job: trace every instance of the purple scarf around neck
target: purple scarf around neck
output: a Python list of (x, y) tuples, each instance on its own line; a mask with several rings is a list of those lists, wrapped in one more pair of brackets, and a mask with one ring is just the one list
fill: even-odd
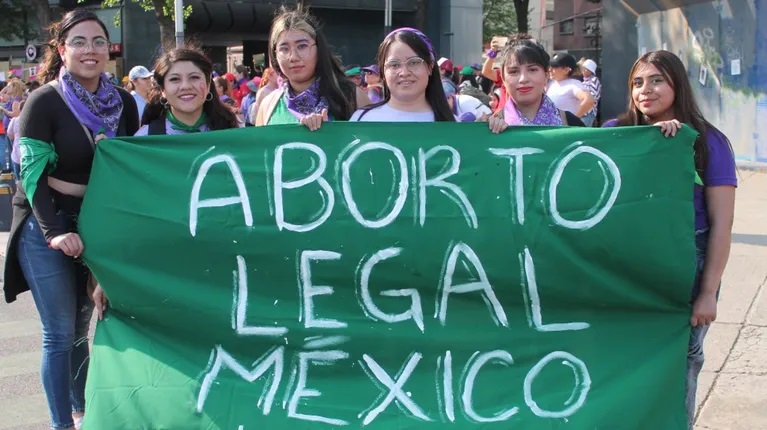
[(289, 110), (299, 119), (311, 114), (321, 113), (323, 109), (328, 109), (328, 104), (326, 99), (322, 97), (319, 91), (319, 78), (311, 85), (298, 95), (293, 95), (293, 92), (288, 81), (285, 81), (283, 85), (285, 101)]
[(94, 136), (102, 132), (108, 137), (115, 137), (123, 109), (123, 103), (119, 93), (115, 86), (109, 82), (108, 77), (102, 72), (96, 93), (92, 93), (76, 80), (66, 68), (62, 67), (59, 73), (58, 82), (62, 89), (66, 103), (79, 122), (86, 126)]
[(504, 108), (504, 119), (508, 125), (527, 125), (550, 126), (563, 126), (564, 124), (561, 117), (560, 110), (556, 107), (551, 99), (544, 94), (541, 104), (534, 118), (531, 120), (524, 116), (518, 109), (511, 97), (509, 97)]

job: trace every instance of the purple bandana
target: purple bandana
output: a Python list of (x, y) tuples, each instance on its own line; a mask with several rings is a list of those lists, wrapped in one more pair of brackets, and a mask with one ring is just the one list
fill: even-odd
[(560, 126), (564, 125), (561, 117), (560, 110), (555, 106), (553, 102), (548, 96), (544, 95), (540, 106), (536, 114), (534, 119), (530, 120), (520, 112), (511, 97), (509, 96), (504, 109), (504, 119), (508, 125), (529, 125), (552, 126)]
[(59, 73), (58, 82), (62, 89), (66, 103), (77, 119), (91, 131), (94, 136), (102, 132), (108, 137), (115, 137), (123, 108), (123, 103), (119, 93), (106, 75), (102, 73), (96, 93), (91, 93), (74, 78), (66, 68), (62, 67)]
[(323, 109), (328, 109), (328, 105), (327, 101), (319, 92), (319, 78), (311, 85), (298, 95), (294, 95), (292, 90), (288, 81), (285, 81), (283, 85), (286, 104), (288, 109), (299, 119), (311, 114), (321, 113)]

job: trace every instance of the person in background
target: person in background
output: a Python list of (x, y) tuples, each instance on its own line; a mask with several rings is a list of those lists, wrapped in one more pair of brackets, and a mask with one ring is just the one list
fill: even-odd
[(264, 98), (279, 88), (278, 81), (279, 77), (276, 71), (273, 68), (269, 67), (264, 69), (258, 91), (254, 102), (250, 108), (249, 117), (255, 126), (255, 124), (259, 107)]
[(250, 116), (250, 109), (255, 101), (260, 84), (261, 80), (261, 77), (257, 76), (251, 80), (247, 82), (246, 87), (249, 93), (243, 97), (240, 109), (244, 117), (244, 121), (246, 126), (252, 126), (256, 118)]
[(354, 66), (356, 67), (349, 68), (345, 73), (346, 77), (350, 79), (357, 87), (363, 88), (363, 73), (360, 67)]
[(594, 99), (594, 106), (582, 119), (587, 127), (591, 127), (594, 123), (598, 116), (598, 109), (602, 88), (599, 78), (596, 76), (597, 66), (596, 62), (590, 59), (584, 59), (580, 65), (580, 69), (582, 70), (584, 86), (592, 95)]
[(490, 97), (482, 91), (475, 74), (475, 70), (471, 66), (466, 66), (461, 69), (460, 73), (461, 77), (461, 81), (459, 85), (458, 92), (459, 95), (469, 96), (480, 101), (485, 106), (489, 107), (490, 101)]
[(492, 113), (489, 107), (476, 97), (464, 94), (457, 94), (450, 89), (446, 94), (447, 100), (453, 114), (458, 122), (473, 122), (487, 119)]
[(606, 122), (602, 127), (650, 125), (658, 126), (666, 136), (675, 135), (682, 124), (686, 124), (699, 133), (694, 144), (696, 178), (693, 186), (693, 199), (696, 251), (696, 271), (691, 291), (692, 312), (690, 320), (691, 330), (687, 354), (686, 389), (686, 401), (688, 428), (692, 430), (696, 407), (697, 380), (704, 363), (703, 343), (706, 334), (717, 315), (717, 303), (721, 280), (729, 258), (734, 217), (735, 191), (737, 186), (736, 167), (732, 147), (727, 137), (703, 116), (697, 103), (684, 64), (675, 54), (662, 50), (647, 53), (639, 58), (631, 69), (628, 79), (630, 98), (628, 111), (617, 118)]
[[(19, 145), (20, 140), (19, 125), (19, 116), (11, 119), (7, 131), (7, 136), (11, 143), (11, 147), (12, 147), (10, 156), (11, 168), (16, 182), (18, 183), (20, 179), (20, 175), (21, 155)], [(22, 105), (22, 112), (24, 107), (24, 102)]]
[(490, 99), (489, 106), (494, 113), (498, 108), (500, 100), (500, 88), (495, 88), (494, 86), (491, 90), (490, 95), (489, 93)]
[[(25, 87), (23, 81), (17, 78), (8, 80), (7, 84), (0, 93), (0, 113), (2, 113), (2, 121), (3, 129), (7, 131), (11, 119), (19, 116), (24, 97)], [(11, 171), (11, 162), (8, 156), (11, 151), (11, 142), (6, 135), (2, 135), (2, 141), (0, 141), (0, 171), (7, 172)]]
[[(176, 135), (234, 128), (238, 128), (238, 122), (230, 107), (225, 105), (218, 96), (212, 78), (213, 64), (202, 51), (191, 45), (184, 45), (165, 52), (154, 64), (154, 76), (160, 91), (152, 102), (147, 106), (146, 113), (142, 120), (142, 126), (135, 135), (139, 136), (152, 135)], [(226, 81), (219, 76), (216, 80)]]
[(21, 164), (20, 182), (13, 200), (13, 219), (5, 262), (4, 288), (6, 302), (13, 302), (23, 291), (30, 290), (41, 319), (43, 339), (41, 374), (53, 429), (75, 429), (80, 427), (85, 408), (85, 389), (89, 358), (88, 328), (93, 310), (93, 302), (88, 295), (89, 271), (80, 259), (84, 249), (77, 223), (81, 204), (89, 182), (95, 147), (100, 138), (134, 135), (139, 125), (135, 101), (128, 92), (115, 86), (104, 72), (109, 59), (109, 36), (105, 25), (91, 10), (73, 9), (51, 27), (53, 39), (49, 42), (37, 77), (46, 84), (31, 93), (19, 117)]
[(443, 92), (447, 93), (450, 92), (457, 92), (457, 85), (455, 81), (453, 76), (455, 68), (453, 62), (449, 59), (442, 57), (437, 62), (439, 70), (441, 81), (443, 88)]
[(270, 63), (285, 80), (281, 88), (268, 95), (259, 106), (256, 122), (256, 126), (300, 123), (313, 131), (319, 129), (324, 121), (333, 120), (348, 120), (357, 107), (365, 106), (370, 103), (366, 93), (347, 78), (337, 57), (331, 50), (316, 20), (306, 12), (283, 10), (273, 22), (270, 32), (269, 45)]
[(237, 106), (241, 108), (242, 99), (251, 91), (247, 88), (247, 84), (250, 80), (249, 75), (249, 68), (242, 64), (235, 66), (234, 82), (230, 83), (232, 91), (231, 97), (235, 100)]
[(595, 105), (594, 98), (590, 92), (585, 88), (582, 82), (573, 78), (578, 69), (575, 57), (569, 54), (558, 53), (550, 60), (550, 76), (552, 80), (549, 84), (546, 94), (554, 103), (559, 109), (575, 114), (578, 118), (582, 118), (588, 114)]
[(366, 90), (371, 103), (378, 103), (384, 99), (384, 86), (381, 77), (381, 73), (379, 67), (375, 64), (362, 68), (362, 70), (365, 74), (365, 81), (367, 85)]
[(144, 110), (149, 99), (153, 86), (152, 79), (153, 73), (143, 66), (135, 66), (130, 71), (128, 76), (131, 83), (132, 90), (130, 92), (136, 102), (138, 113), (138, 117), (142, 118)]
[(489, 118), (489, 127), (493, 133), (498, 133), (504, 130), (509, 126), (528, 125), (551, 126), (583, 126), (582, 121), (572, 113), (559, 109), (548, 96), (545, 89), (548, 79), (548, 73), (550, 58), (544, 47), (527, 34), (518, 34), (510, 38), (500, 56), (504, 82), (507, 97), (505, 103), (494, 115)]
[(378, 65), (384, 72), (385, 97), (383, 101), (356, 111), (349, 121), (380, 122), (426, 122), (443, 121), (452, 122), (456, 120), (447, 101), (433, 47), (430, 41), (421, 31), (411, 28), (400, 28), (387, 35), (379, 46), (377, 58)]

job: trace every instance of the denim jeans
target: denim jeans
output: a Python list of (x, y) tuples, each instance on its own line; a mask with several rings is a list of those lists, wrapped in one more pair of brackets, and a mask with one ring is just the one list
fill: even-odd
[(587, 114), (580, 118), (582, 120), (586, 127), (592, 127), (593, 124), (596, 118), (596, 114), (597, 113), (593, 112)]
[[(85, 412), (85, 388), (89, 357), (88, 331), (94, 304), (88, 297), (85, 288), (87, 281), (87, 270), (73, 258), (65, 255), (62, 251), (50, 249), (35, 216), (31, 214), (21, 229), (18, 245), (19, 262), (30, 289), (41, 320), (43, 341), (41, 370), (42, 384), (47, 398), (53, 429), (66, 429), (73, 428), (72, 412)], [(63, 221), (72, 224), (71, 216), (59, 214)]]
[[(692, 430), (696, 411), (696, 395), (699, 375), (703, 367), (704, 361), (703, 343), (708, 330), (710, 326), (700, 326), (696, 327), (691, 327), (691, 332), (689, 340), (687, 358), (686, 391), (686, 406), (688, 421), (688, 428)], [(708, 229), (696, 232), (696, 270), (691, 299), (693, 303), (700, 293), (701, 281), (706, 255), (709, 234)]]

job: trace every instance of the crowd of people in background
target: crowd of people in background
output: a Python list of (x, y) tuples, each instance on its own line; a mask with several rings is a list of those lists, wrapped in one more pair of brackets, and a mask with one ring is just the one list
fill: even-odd
[[(457, 65), (451, 59), (439, 56), (429, 38), (416, 28), (399, 28), (384, 37), (372, 64), (343, 66), (311, 14), (283, 9), (274, 20), (269, 37), (268, 67), (251, 70), (242, 64), (224, 73), (197, 46), (185, 45), (163, 51), (151, 69), (141, 65), (131, 69), (121, 84), (104, 71), (110, 55), (107, 28), (92, 12), (75, 9), (53, 26), (50, 44), (36, 79), (26, 83), (14, 76), (0, 90), (3, 144), (10, 156), (2, 162), (2, 170), (15, 172), (19, 182), (14, 202), (14, 216), (5, 260), (4, 295), (8, 302), (30, 289), (43, 325), (42, 377), (54, 429), (79, 428), (85, 409), (84, 390), (88, 359), (87, 327), (94, 308), (100, 319), (108, 303), (103, 291), (79, 259), (84, 247), (76, 222), (89, 179), (95, 148), (100, 140), (118, 136), (179, 135), (254, 126), (301, 124), (314, 132), (328, 121), (431, 122), (486, 122), (488, 136), (514, 126), (599, 126), (601, 91), (596, 61), (561, 53), (552, 56), (528, 34), (493, 38), (482, 64)], [(702, 344), (708, 326), (716, 317), (716, 297), (728, 256), (737, 182), (733, 154), (727, 138), (701, 115), (681, 60), (672, 53), (657, 50), (639, 58), (627, 79), (631, 100), (626, 113), (602, 126), (656, 125), (668, 137), (686, 123), (700, 134), (695, 144), (697, 178), (694, 193), (697, 252), (695, 286), (691, 286), (692, 330), (688, 354), (687, 401), (690, 421), (694, 414), (696, 379), (703, 363)]]

